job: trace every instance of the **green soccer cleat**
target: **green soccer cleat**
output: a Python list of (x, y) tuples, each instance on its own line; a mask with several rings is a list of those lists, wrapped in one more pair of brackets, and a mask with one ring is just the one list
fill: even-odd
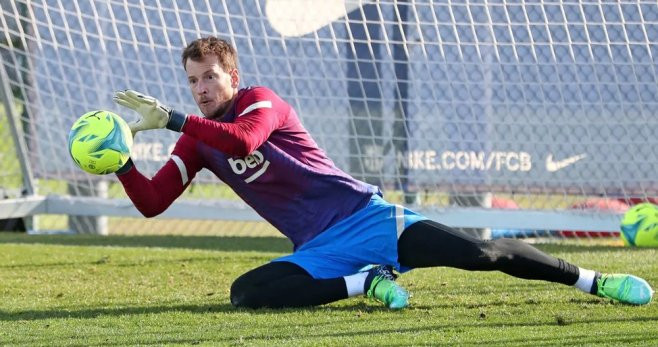
[(374, 298), (383, 303), (390, 309), (401, 309), (408, 306), (409, 293), (404, 288), (398, 285), (395, 281), (396, 276), (393, 274), (393, 270), (391, 266), (385, 266), (377, 265), (367, 269), (368, 275), (365, 282), (366, 296), (370, 298)]
[(602, 274), (601, 277), (596, 280), (598, 296), (613, 299), (623, 303), (638, 305), (648, 304), (652, 300), (653, 291), (649, 284), (643, 279), (632, 275), (622, 274)]

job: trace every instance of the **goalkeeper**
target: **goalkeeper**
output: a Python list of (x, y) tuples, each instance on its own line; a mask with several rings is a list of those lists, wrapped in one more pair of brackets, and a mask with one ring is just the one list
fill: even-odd
[(182, 62), (192, 94), (204, 117), (184, 113), (168, 108), (155, 99), (131, 90), (116, 92), (114, 102), (138, 112), (140, 119), (130, 124), (133, 134), (145, 130), (165, 128), (182, 133), (168, 162), (150, 179), (140, 173), (131, 160), (116, 173), (126, 192), (139, 211), (148, 218), (160, 214), (183, 192), (201, 169), (206, 168), (229, 186), (261, 216), (291, 240), (294, 246), (292, 254), (273, 260), (242, 275), (231, 285), (231, 303), (237, 307), (272, 308), (319, 305), (358, 295), (374, 298), (393, 310), (408, 306), (408, 292), (395, 282), (394, 269), (400, 272), (415, 268), (445, 266), (468, 270), (488, 271), (497, 270), (519, 278), (556, 282), (575, 287), (585, 292), (631, 304), (650, 303), (653, 291), (647, 282), (635, 276), (623, 274), (604, 274), (579, 267), (549, 255), (521, 241), (511, 239), (481, 240), (454, 230), (403, 207), (386, 202), (377, 187), (357, 180), (337, 168), (305, 130), (293, 108), (270, 89), (263, 87), (239, 88), (240, 78), (235, 49), (225, 41), (213, 36), (192, 41), (182, 52)]

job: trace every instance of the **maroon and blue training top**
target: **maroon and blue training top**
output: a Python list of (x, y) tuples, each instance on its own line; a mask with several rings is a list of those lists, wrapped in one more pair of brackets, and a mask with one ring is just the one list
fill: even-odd
[(377, 187), (357, 180), (339, 169), (334, 164), (318, 146), (302, 125), (294, 109), (271, 90), (264, 87), (252, 87), (239, 90), (231, 110), (218, 121), (188, 114), (182, 129), (183, 134), (177, 142), (170, 159), (150, 180), (134, 168), (118, 176), (128, 195), (140, 212), (149, 218), (164, 211), (185, 189), (202, 168), (207, 168), (230, 187), (260, 215), (290, 239), (296, 248), (344, 218), (367, 205), (372, 195), (380, 192)]

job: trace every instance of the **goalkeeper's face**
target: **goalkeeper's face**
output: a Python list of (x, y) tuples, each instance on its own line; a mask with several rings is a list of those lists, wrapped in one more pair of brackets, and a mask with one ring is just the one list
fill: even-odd
[(228, 111), (237, 92), (239, 81), (239, 75), (237, 69), (229, 71), (225, 71), (220, 64), (217, 56), (212, 55), (208, 55), (199, 60), (188, 59), (185, 66), (188, 78), (188, 84), (193, 94), (194, 98), (202, 113), (208, 118), (214, 119), (222, 116)]

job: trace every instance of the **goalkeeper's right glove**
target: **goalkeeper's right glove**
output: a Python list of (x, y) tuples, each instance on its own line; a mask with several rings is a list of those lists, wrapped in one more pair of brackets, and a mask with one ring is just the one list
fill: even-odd
[(157, 99), (132, 90), (117, 91), (112, 99), (119, 104), (135, 111), (140, 115), (139, 119), (128, 124), (134, 136), (137, 132), (145, 130), (166, 128), (180, 132), (186, 119), (186, 115), (175, 111), (168, 107), (161, 104)]

